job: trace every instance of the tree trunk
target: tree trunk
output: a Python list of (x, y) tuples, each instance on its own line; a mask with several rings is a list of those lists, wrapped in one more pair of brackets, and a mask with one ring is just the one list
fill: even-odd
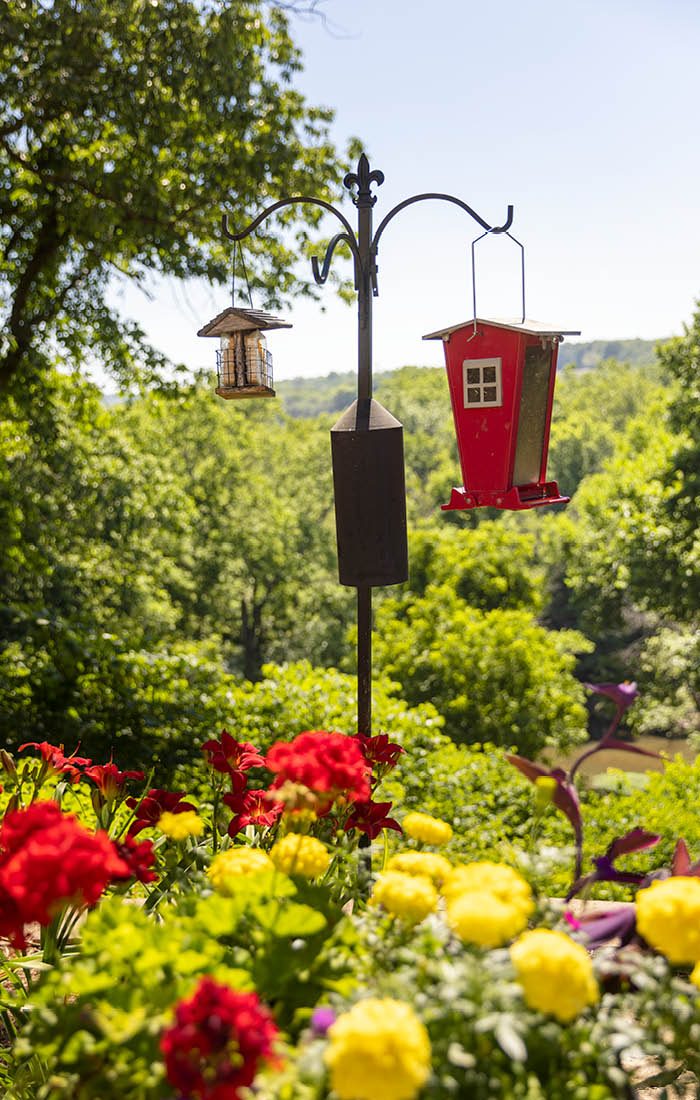
[(241, 622), (240, 641), (243, 651), (243, 671), (246, 679), (254, 682), (262, 679), (262, 672), (264, 639), (262, 625), (262, 616), (263, 604), (256, 601), (254, 594), (249, 603), (245, 598), (241, 600)]
[(57, 205), (55, 199), (48, 207), (37, 235), (34, 250), (17, 284), (7, 328), (10, 340), (9, 350), (0, 361), (0, 389), (7, 388), (20, 367), (32, 344), (33, 330), (38, 322), (47, 319), (43, 314), (32, 315), (29, 309), (29, 301), (32, 293), (41, 281), (46, 270), (56, 265), (63, 238), (58, 228)]

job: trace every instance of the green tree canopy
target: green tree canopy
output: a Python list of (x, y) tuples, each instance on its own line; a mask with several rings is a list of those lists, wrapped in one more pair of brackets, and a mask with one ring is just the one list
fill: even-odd
[(400, 683), (402, 695), (410, 705), (431, 701), (445, 720), (445, 730), (456, 742), (471, 743), (491, 742), (506, 748), (514, 744), (523, 755), (534, 755), (547, 746), (564, 748), (585, 739), (586, 719), (582, 686), (574, 679), (575, 653), (591, 648), (583, 636), (573, 631), (549, 631), (537, 624), (530, 612), (522, 609), (481, 611), (462, 602), (449, 584), (429, 585), (422, 596), (411, 601), (386, 600), (377, 612), (374, 649), (378, 670)]
[(670, 490), (666, 503), (666, 517), (674, 531), (666, 608), (684, 622), (697, 624), (700, 605), (700, 302), (690, 325), (685, 327), (684, 334), (659, 348), (659, 357), (662, 364), (678, 382), (670, 407), (670, 426), (678, 435), (678, 444), (672, 458), (667, 480)]
[[(328, 134), (331, 111), (310, 106), (291, 84), (301, 62), (282, 7), (252, 0), (4, 0), (0, 54), (0, 386), (8, 384), (18, 370), (43, 370), (51, 360), (76, 366), (95, 359), (123, 381), (139, 371), (147, 377), (162, 367), (164, 358), (147, 346), (142, 330), (118, 317), (105, 294), (114, 274), (141, 282), (151, 273), (225, 281), (230, 251), (221, 238), (219, 219), (223, 206), (235, 210), (237, 220), (244, 224), (266, 196), (312, 192), (323, 197), (342, 175)], [(286, 212), (266, 230), (264, 245), (250, 244), (253, 282), (283, 295), (300, 286), (293, 273), (294, 256), (307, 237), (297, 214)]]

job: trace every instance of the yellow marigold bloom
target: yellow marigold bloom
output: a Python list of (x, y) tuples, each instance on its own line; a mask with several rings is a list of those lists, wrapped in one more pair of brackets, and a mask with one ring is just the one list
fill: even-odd
[(488, 861), (479, 861), (468, 864), (456, 865), (443, 884), (442, 893), (449, 905), (453, 900), (462, 895), (473, 891), (490, 893), (502, 902), (510, 906), (519, 907), (527, 917), (534, 911), (534, 903), (530, 886), (520, 874), (509, 866)]
[(452, 870), (452, 865), (446, 858), (438, 854), (425, 852), (405, 851), (396, 854), (390, 858), (386, 869), (400, 871), (410, 875), (419, 875), (430, 879), (437, 884), (443, 882)]
[(507, 903), (491, 892), (474, 890), (456, 897), (447, 905), (447, 921), (449, 925), (462, 941), (490, 948), (502, 946), (525, 929), (527, 925), (527, 915), (519, 905)]
[(665, 880), (653, 882), (649, 888), (639, 891), (636, 896), (637, 910), (637, 929), (649, 944), (664, 955), (673, 964), (697, 963), (700, 959), (700, 880), (689, 877), (672, 877)]
[(282, 819), (282, 822), (286, 831), (292, 833), (307, 833), (310, 827), (318, 820), (318, 816), (314, 810), (307, 808), (302, 808), (285, 812)]
[(294, 874), (311, 879), (320, 876), (327, 870), (331, 858), (326, 848), (321, 841), (316, 838), (294, 833), (290, 833), (278, 840), (270, 851), (270, 857), (275, 866), (281, 871), (287, 874)]
[(176, 814), (167, 811), (162, 814), (157, 823), (157, 827), (167, 836), (177, 841), (181, 841), (191, 836), (196, 837), (201, 836), (204, 830), (204, 821), (194, 810)]
[(700, 962), (697, 962), (690, 976), (691, 982), (700, 988)]
[(510, 955), (527, 1004), (535, 1010), (553, 1015), (561, 1022), (569, 1023), (587, 1007), (599, 1000), (599, 989), (595, 979), (591, 960), (586, 950), (563, 933), (545, 928), (524, 932), (510, 948)]
[(440, 846), (446, 844), (451, 838), (453, 834), (452, 828), (448, 822), (433, 817), (427, 814), (418, 812), (411, 812), (403, 818), (402, 826), (406, 834), (412, 838), (433, 846)]
[(418, 923), (437, 908), (438, 894), (431, 881), (427, 878), (389, 869), (379, 875), (373, 889), (372, 900), (380, 904), (390, 913), (411, 922)]
[(324, 1058), (330, 1071), (331, 1085), (340, 1100), (413, 1100), (429, 1076), (431, 1051), (428, 1033), (409, 1004), (389, 998), (369, 998), (359, 1002), (337, 1019), (328, 1031), (329, 1043)]
[(214, 857), (207, 871), (208, 876), (215, 890), (224, 896), (232, 896), (238, 886), (240, 887), (242, 878), (263, 872), (274, 870), (274, 865), (268, 855), (260, 849), (248, 847), (234, 847), (218, 854)]

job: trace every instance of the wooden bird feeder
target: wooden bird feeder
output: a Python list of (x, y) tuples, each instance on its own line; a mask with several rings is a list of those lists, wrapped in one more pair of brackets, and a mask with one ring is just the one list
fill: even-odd
[(255, 397), (274, 397), (272, 365), (272, 357), (267, 347), (264, 331), (279, 328), (292, 328), (291, 324), (262, 311), (232, 307), (228, 307), (197, 332), (199, 336), (220, 337), (220, 347), (217, 353), (217, 382), (216, 393), (224, 399), (235, 399)]

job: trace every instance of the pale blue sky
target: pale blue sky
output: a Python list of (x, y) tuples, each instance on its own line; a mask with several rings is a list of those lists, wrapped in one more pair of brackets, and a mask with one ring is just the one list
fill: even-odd
[[(414, 0), (327, 0), (324, 6), (332, 31), (317, 20), (293, 20), (294, 36), (304, 52), (305, 66), (296, 83), (310, 101), (335, 108), (334, 136), (341, 148), (351, 134), (362, 138), (373, 166), (386, 173), (375, 210), (376, 223), (402, 198), (426, 190), (451, 192), (473, 205), (488, 221), (501, 222), (509, 202), (516, 208), (512, 232), (526, 245), (527, 316), (582, 330), (582, 339), (660, 337), (680, 332), (700, 294), (700, 5), (696, 0), (554, 0), (419, 3)], [(446, 204), (426, 203), (401, 212), (384, 234), (380, 256), (380, 295), (375, 304), (375, 369), (442, 362), (440, 343), (422, 343), (421, 335), (471, 316), (470, 241), (480, 231), (461, 211)], [(321, 304), (300, 303), (285, 312), (295, 328), (269, 337), (278, 379), (356, 367), (356, 311), (339, 303), (327, 287)], [(214, 342), (196, 338), (197, 328), (230, 302), (226, 290), (193, 285), (184, 288), (171, 282), (158, 286), (154, 303), (132, 290), (122, 296), (123, 311), (139, 319), (157, 346), (193, 367), (213, 362)], [(518, 250), (501, 237), (480, 244), (478, 273), (479, 313), (514, 316), (520, 303)]]

